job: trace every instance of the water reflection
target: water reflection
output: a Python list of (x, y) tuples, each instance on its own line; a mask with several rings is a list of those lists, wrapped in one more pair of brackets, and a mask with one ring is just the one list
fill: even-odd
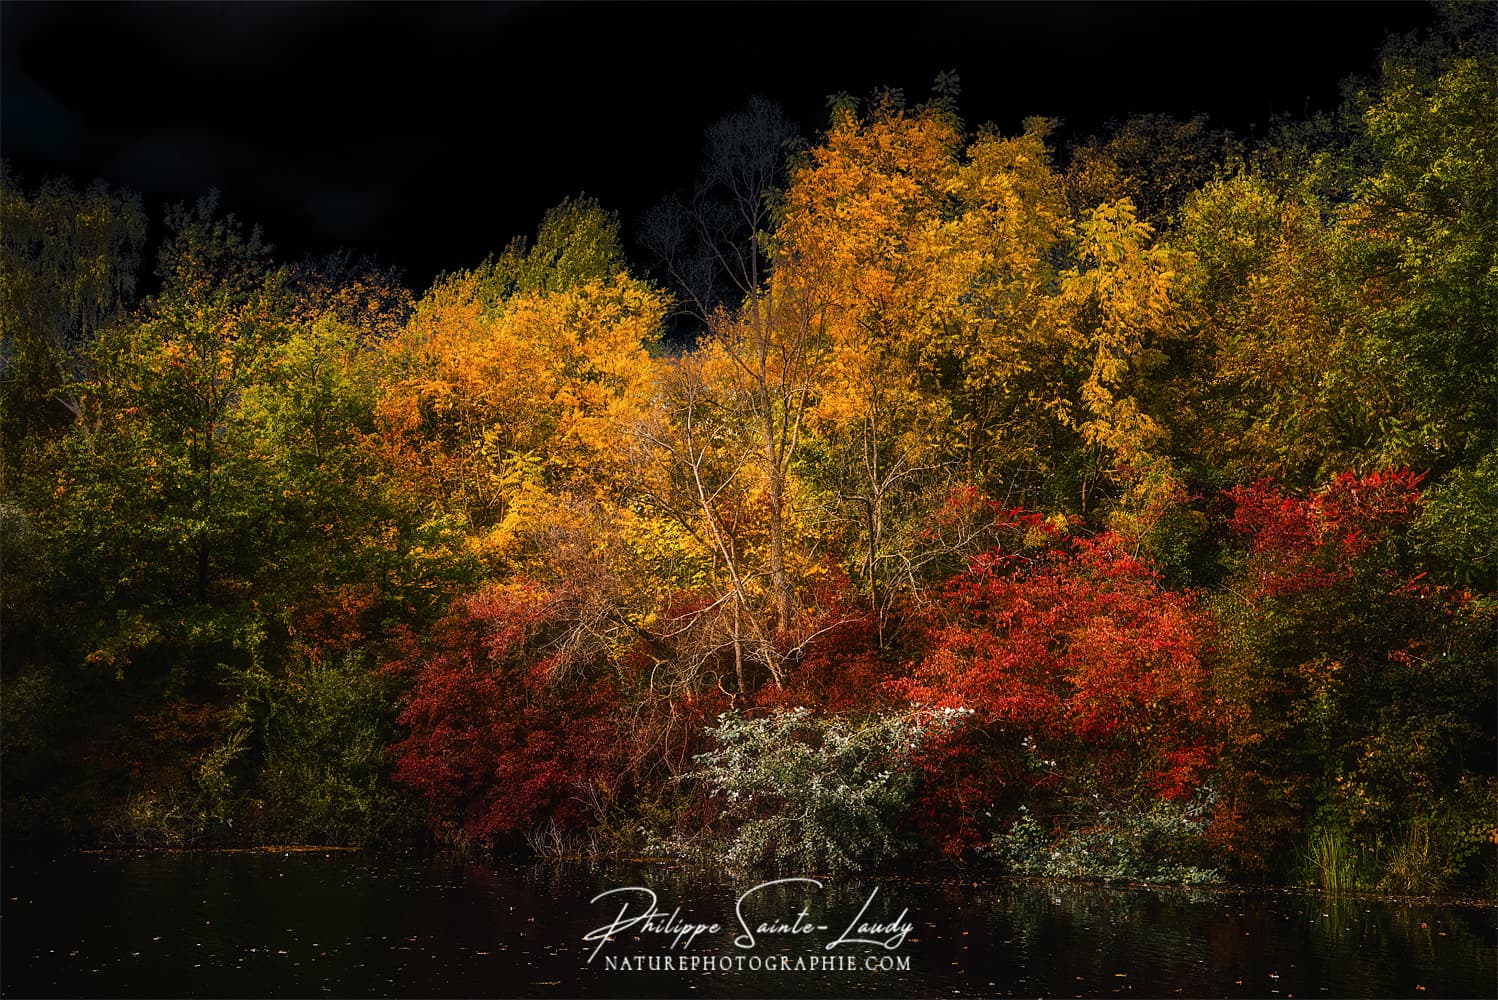
[[(746, 898), (741, 911), (757, 937), (752, 951), (737, 947), (736, 900), (756, 881), (685, 866), (567, 863), (507, 866), (405, 856), (238, 854), (73, 856), (37, 861), (6, 857), (3, 911), (3, 990), (7, 995), (82, 996), (985, 996), (1008, 995), (1087, 996), (1493, 996), (1496, 930), (1491, 910), (1331, 899), (1317, 895), (1102, 888), (1067, 884), (838, 879), (768, 885)], [(720, 924), (686, 949), (670, 947), (672, 937), (636, 926), (614, 936), (591, 964), (584, 934), (613, 920), (624, 900), (590, 903), (597, 893), (620, 886), (647, 886), (657, 895), (661, 918)], [(619, 959), (715, 957), (717, 968), (619, 968)], [(882, 930), (908, 919), (909, 931), (868, 935), (896, 946), (834, 943), (860, 921)], [(795, 933), (758, 933), (759, 924), (799, 927)], [(761, 962), (755, 969), (729, 964), (749, 956)]]

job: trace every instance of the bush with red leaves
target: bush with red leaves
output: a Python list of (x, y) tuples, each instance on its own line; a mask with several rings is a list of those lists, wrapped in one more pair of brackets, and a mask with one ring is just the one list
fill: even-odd
[(1190, 596), (1165, 590), (1157, 574), (1109, 531), (1090, 538), (1065, 536), (1037, 515), (1013, 511), (1000, 514), (1004, 533), (1019, 543), (985, 551), (948, 584), (927, 628), (927, 653), (895, 687), (918, 704), (972, 711), (968, 724), (922, 754), (927, 772), (920, 823), (938, 832), (948, 854), (960, 853), (993, 829), (992, 809), (1006, 792), (1101, 795), (1116, 802), (1142, 797), (1182, 798), (1203, 781), (1216, 756), (1215, 726), (1202, 654), (1206, 623)]
[(1349, 584), (1360, 571), (1360, 561), (1404, 531), (1417, 513), (1420, 500), (1419, 485), (1421, 477), (1407, 470), (1392, 470), (1359, 477), (1349, 472), (1338, 475), (1327, 488), (1305, 499), (1283, 494), (1266, 480), (1228, 492), (1237, 509), (1228, 524), (1235, 534), (1247, 540), (1252, 598), (1282, 597)]
[(588, 793), (609, 794), (620, 770), (619, 731), (613, 712), (615, 700), (612, 682), (564, 675), (561, 662), (546, 655), (546, 642), (557, 618), (561, 599), (532, 585), (490, 587), (459, 601), (425, 641), (410, 641), (402, 656), (386, 668), (415, 679), (398, 720), (409, 734), (394, 747), (394, 780), (418, 793), (429, 806), (432, 825), (441, 837), (487, 843), (506, 835), (524, 833), (552, 821), (565, 829), (586, 823)]

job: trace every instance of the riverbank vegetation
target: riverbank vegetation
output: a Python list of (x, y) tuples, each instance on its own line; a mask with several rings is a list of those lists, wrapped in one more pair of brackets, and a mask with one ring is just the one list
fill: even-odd
[(289, 263), (209, 197), (166, 213), (150, 294), (142, 294), (148, 218), (129, 192), (3, 178), (3, 813), (6, 835), (130, 844), (435, 842), (477, 849), (585, 843), (595, 850), (703, 852), (748, 866), (844, 871), (942, 857), (1034, 874), (1187, 881), (1226, 877), (1398, 892), (1498, 888), (1494, 641), (1498, 554), (1498, 89), (1491, 8), (1453, 5), (1430, 37), (1391, 42), (1375, 78), (1349, 84), (1343, 108), (1245, 139), (1193, 120), (1135, 116), (1090, 141), (1060, 143), (1056, 123), (1033, 118), (1015, 135), (964, 122), (953, 76), (922, 103), (893, 92), (832, 100), (827, 126), (808, 142), (761, 100), (712, 128), (700, 183), (654, 212), (631, 261), (616, 217), (585, 196), (566, 201), (496, 256), (414, 293), (392, 272), (346, 255)]

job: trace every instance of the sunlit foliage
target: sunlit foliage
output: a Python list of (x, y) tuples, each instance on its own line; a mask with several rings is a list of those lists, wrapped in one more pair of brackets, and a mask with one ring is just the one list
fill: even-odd
[(1474, 6), (1449, 8), (1429, 38), (1396, 40), (1336, 114), (1279, 123), (1258, 143), (1166, 116), (1137, 116), (1058, 150), (1056, 122), (1030, 118), (1015, 135), (963, 123), (950, 73), (924, 105), (893, 91), (837, 99), (809, 142), (762, 98), (711, 127), (697, 186), (662, 203), (643, 234), (655, 272), (628, 260), (619, 218), (585, 195), (562, 201), (527, 238), (414, 294), (392, 270), (344, 253), (287, 264), (211, 196), (167, 211), (150, 296), (136, 297), (147, 222), (133, 194), (0, 177), (3, 733), (6, 831), (172, 845), (280, 838), (365, 843), (422, 836), (475, 849), (531, 843), (712, 853), (742, 865), (840, 870), (942, 855), (1047, 875), (1199, 881), (1224, 874), (1423, 893), (1495, 878), (1494, 588), (1498, 531), (1498, 176), (1493, 23)]

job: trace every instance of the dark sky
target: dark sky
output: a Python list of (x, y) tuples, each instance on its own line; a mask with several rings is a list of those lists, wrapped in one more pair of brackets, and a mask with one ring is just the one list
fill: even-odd
[(756, 5), (692, 4), (108, 4), (3, 2), (0, 13), (0, 152), (29, 186), (50, 173), (105, 180), (141, 191), (154, 220), (164, 204), (221, 188), (228, 208), (262, 225), (284, 259), (347, 245), (400, 265), (419, 289), (439, 270), (470, 266), (517, 234), (531, 232), (546, 206), (584, 190), (632, 221), (640, 210), (695, 176), (703, 128), (757, 92), (782, 103), (808, 136), (825, 123), (825, 96), (891, 85), (924, 100), (938, 70), (959, 70), (964, 118), (1013, 130), (1029, 114), (1055, 115), (1078, 135), (1132, 112), (1209, 113), (1217, 124), (1245, 131), (1275, 112), (1332, 107), (1342, 78), (1371, 70), (1385, 33), (1426, 26), (1433, 17), (1424, 3), (1077, 3)]

